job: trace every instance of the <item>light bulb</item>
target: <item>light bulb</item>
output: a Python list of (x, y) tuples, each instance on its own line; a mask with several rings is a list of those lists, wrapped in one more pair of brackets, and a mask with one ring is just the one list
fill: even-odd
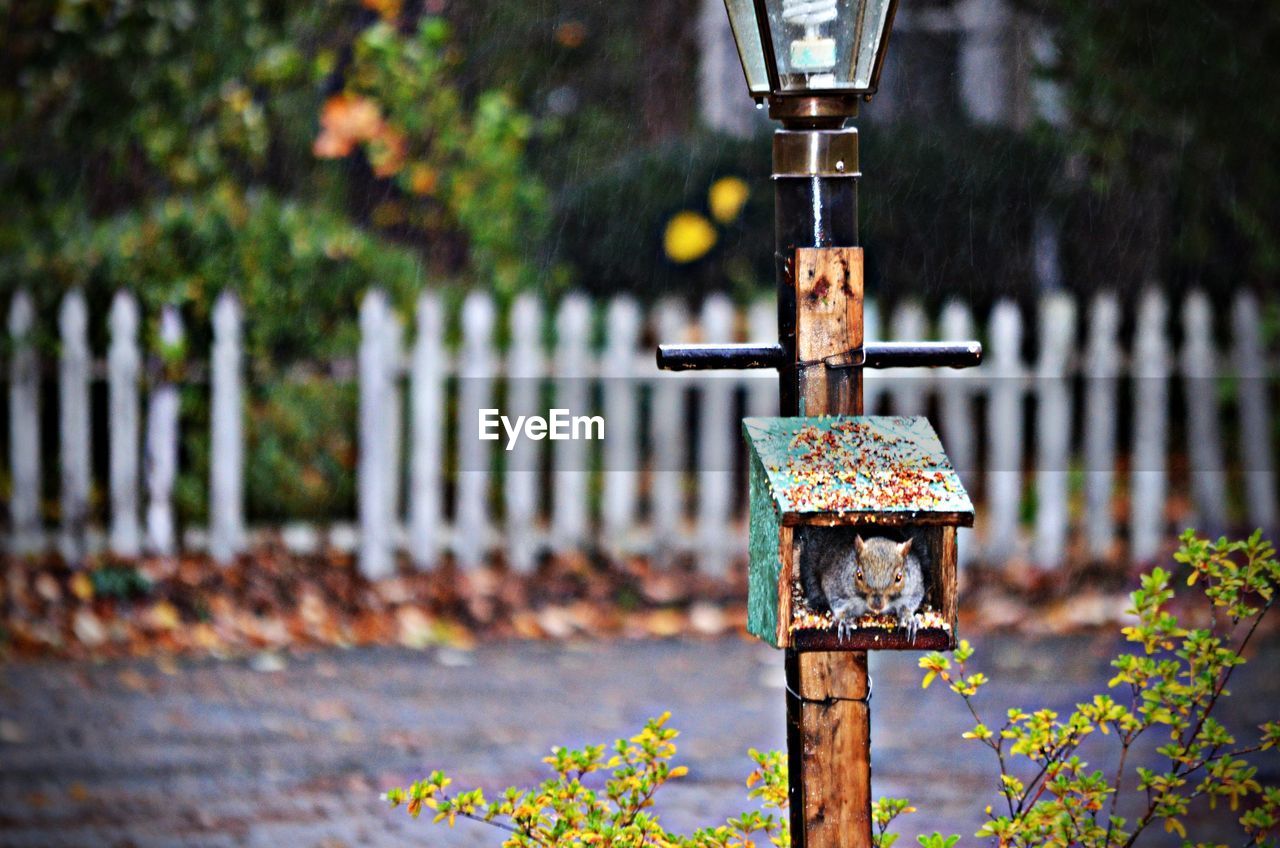
[(808, 75), (808, 86), (812, 88), (823, 87), (834, 83), (834, 76), (830, 73), (836, 66), (836, 46), (835, 39), (822, 34), (822, 25), (829, 23), (837, 18), (837, 0), (782, 0), (782, 18), (784, 22), (803, 29), (803, 35), (793, 40), (790, 47), (790, 68), (795, 73)]

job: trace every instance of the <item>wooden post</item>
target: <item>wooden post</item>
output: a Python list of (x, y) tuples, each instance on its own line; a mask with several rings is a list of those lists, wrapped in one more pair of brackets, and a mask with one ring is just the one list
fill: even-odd
[[(799, 652), (788, 648), (784, 662), (788, 689), (787, 709), (792, 843), (795, 848), (868, 848), (871, 843), (870, 737), (869, 682), (866, 652)], [(862, 414), (861, 369), (842, 367), (839, 358), (863, 345), (863, 260), (861, 248), (797, 248), (795, 259), (796, 344), (800, 401), (803, 415)]]

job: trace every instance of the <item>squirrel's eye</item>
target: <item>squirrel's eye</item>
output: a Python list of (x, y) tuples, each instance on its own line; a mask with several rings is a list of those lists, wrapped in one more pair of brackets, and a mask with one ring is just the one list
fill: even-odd
[(860, 568), (856, 571), (856, 575), (859, 580), (863, 579), (864, 574), (862, 569)]
[(903, 580), (903, 575), (900, 571), (899, 573), (897, 573), (895, 578), (896, 582), (901, 583)]

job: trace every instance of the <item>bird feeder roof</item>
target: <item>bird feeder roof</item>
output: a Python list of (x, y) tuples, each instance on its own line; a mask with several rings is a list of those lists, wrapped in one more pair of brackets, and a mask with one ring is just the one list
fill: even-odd
[(764, 476), (771, 502), (783, 525), (806, 524), (845, 525), (858, 523), (973, 525), (973, 506), (935, 431), (925, 417), (864, 416), (807, 418), (746, 418), (742, 426), (753, 459)]

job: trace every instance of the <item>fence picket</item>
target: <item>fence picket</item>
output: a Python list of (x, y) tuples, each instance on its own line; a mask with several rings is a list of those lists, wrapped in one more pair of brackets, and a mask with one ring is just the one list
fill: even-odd
[[(501, 363), (507, 416), (541, 414), (548, 379), (558, 408), (589, 416), (596, 386), (601, 392), (606, 425), (598, 527), (593, 521), (589, 442), (520, 440), (504, 458), (501, 481), (493, 479), (496, 444), (477, 439), (478, 410), (493, 405), (500, 366), (493, 348), (497, 307), (485, 293), (468, 296), (461, 313), (463, 347), (455, 358), (444, 346), (448, 328), (439, 294), (420, 297), (409, 364), (411, 417), (401, 416), (404, 329), (385, 294), (373, 290), (361, 305), (358, 534), (347, 533), (365, 575), (392, 574), (402, 532), (415, 566), (429, 569), (448, 546), (464, 569), (484, 564), (499, 538), (511, 570), (528, 573), (550, 538), (559, 553), (579, 552), (596, 543), (614, 557), (643, 550), (662, 568), (679, 552), (694, 551), (703, 572), (720, 576), (740, 554), (741, 482), (733, 473), (741, 451), (736, 416), (740, 397), (749, 416), (777, 413), (775, 376), (765, 371), (691, 375), (657, 373), (639, 346), (643, 320), (653, 320), (659, 341), (730, 341), (741, 321), (754, 341), (774, 339), (776, 306), (767, 298), (738, 313), (724, 296), (709, 297), (696, 324), (678, 300), (663, 301), (648, 315), (626, 297), (612, 300), (605, 311), (606, 345), (597, 364), (591, 351), (592, 303), (578, 294), (567, 297), (558, 313), (555, 358), (542, 351), (543, 318), (539, 299), (522, 295), (511, 305), (511, 346)], [(1114, 471), (1120, 450), (1130, 459), (1130, 552), (1137, 562), (1157, 557), (1168, 540), (1171, 354), (1166, 300), (1152, 290), (1140, 302), (1131, 357), (1121, 354), (1118, 298), (1100, 294), (1090, 305), (1084, 357), (1083, 439), (1078, 453), (1071, 445), (1076, 301), (1057, 291), (1044, 296), (1038, 316), (1040, 354), (1031, 373), (1022, 363), (1020, 314), (1011, 302), (998, 303), (987, 326), (987, 365), (975, 372), (938, 371), (923, 384), (915, 371), (870, 372), (866, 382), (867, 412), (923, 413), (936, 394), (943, 442), (967, 486), (984, 494), (982, 555), (992, 563), (1017, 554), (1031, 541), (1031, 559), (1042, 568), (1061, 563), (1073, 525), (1067, 469), (1083, 455), (1085, 511), (1079, 528), (1091, 557), (1108, 558), (1115, 552)], [(1267, 363), (1257, 296), (1241, 294), (1231, 307), (1232, 351), (1215, 351), (1212, 304), (1203, 293), (1191, 293), (1182, 306), (1178, 378), (1185, 385), (1191, 490), (1199, 529), (1216, 535), (1232, 525), (1225, 505), (1238, 495), (1227, 472), (1218, 378), (1237, 375), (1237, 397), (1245, 503), (1250, 522), (1275, 529), (1277, 514)], [(139, 313), (135, 298), (122, 291), (112, 300), (106, 367), (111, 551), (120, 556), (177, 551), (172, 500), (178, 465), (179, 409), (176, 362), (162, 362), (143, 408)], [(244, 547), (243, 316), (232, 294), (215, 302), (210, 377), (209, 553), (222, 563)], [(89, 548), (93, 361), (88, 343), (86, 300), (74, 291), (58, 305), (57, 429), (61, 504), (57, 548), (74, 562)], [(33, 299), (19, 291), (7, 315), (12, 353), (7, 368), (12, 531), (6, 540), (9, 550), (34, 553), (44, 548), (40, 439), (41, 365), (32, 342), (37, 325)], [(929, 338), (927, 320), (918, 304), (906, 303), (889, 318), (893, 339)], [(939, 336), (953, 340), (972, 338), (978, 329), (964, 304), (948, 303), (940, 316)], [(1021, 527), (1024, 452), (1034, 447), (1036, 507), (1030, 539)], [(458, 475), (445, 466), (451, 375), (458, 376)], [(171, 305), (158, 316), (164, 353), (183, 346), (181, 314)], [(865, 336), (880, 339), (881, 314), (872, 300), (866, 304)], [(1117, 420), (1132, 409), (1132, 444), (1117, 446)], [(1035, 387), (1034, 441), (1025, 430), (1024, 397)], [(958, 538), (962, 562), (974, 558), (978, 542), (968, 530)], [(978, 399), (986, 397), (986, 432), (976, 432)], [(544, 486), (552, 490), (548, 531), (542, 528)], [(452, 523), (444, 515), (449, 484), (456, 483)], [(985, 485), (975, 487), (979, 453), (984, 453)], [(399, 525), (400, 499), (408, 492), (408, 521)], [(1120, 376), (1133, 377), (1127, 398), (1118, 393)], [(541, 476), (549, 452), (551, 480)]]
[(59, 443), (61, 481), (59, 549), (64, 559), (70, 564), (80, 565), (87, 553), (87, 531), (90, 479), (90, 400), (89, 396), (90, 354), (87, 335), (88, 317), (84, 295), (78, 290), (72, 290), (63, 298), (59, 312), (60, 351), (59, 360)]
[[(701, 414), (697, 436), (699, 464), (697, 476), (697, 554), (700, 571), (713, 576), (721, 576), (727, 571), (730, 551), (726, 529), (729, 523), (735, 477), (732, 473), (734, 448), (737, 441), (733, 417), (733, 380), (724, 373), (709, 372), (700, 380)], [(704, 342), (727, 342), (733, 339), (734, 312), (731, 302), (722, 295), (712, 295), (704, 302), (701, 317)]]
[(1219, 418), (1220, 412), (1217, 396), (1217, 352), (1213, 343), (1212, 307), (1203, 292), (1196, 291), (1189, 294), (1183, 306), (1184, 341), (1180, 365), (1184, 380), (1187, 415), (1187, 448), (1190, 460), (1190, 481), (1195, 513), (1194, 522), (1198, 530), (1215, 538), (1226, 530), (1226, 478)]
[(465, 569), (473, 569), (483, 564), (489, 549), (490, 533), (488, 499), (493, 441), (482, 441), (478, 438), (479, 410), (492, 407), (494, 303), (487, 294), (472, 291), (465, 299), (461, 314), (463, 335), (461, 359), (458, 365), (459, 385), (457, 444), (459, 463), (457, 478), (457, 507), (453, 548), (459, 565)]
[(410, 367), (410, 467), (408, 515), (409, 555), (416, 568), (427, 569), (436, 566), (442, 541), (441, 529), (444, 523), (442, 500), (444, 457), (443, 423), (445, 414), (443, 383), (445, 368), (443, 309), (439, 295), (434, 292), (424, 292), (417, 301), (415, 313), (415, 336)]
[[(744, 378), (747, 382), (747, 415), (754, 417), (766, 417), (778, 415), (779, 396), (776, 371), (762, 369), (745, 372)], [(759, 343), (774, 343), (777, 339), (777, 307), (774, 297), (753, 302), (749, 308), (748, 321), (750, 340)]]
[(990, 414), (987, 422), (988, 446), (987, 490), (988, 496), (988, 530), (983, 552), (991, 559), (1003, 560), (1015, 554), (1018, 540), (1018, 526), (1022, 481), (1021, 461), (1023, 440), (1021, 343), (1022, 339), (1022, 319), (1017, 306), (1009, 301), (1001, 301), (996, 304), (991, 317), (991, 352), (988, 376), (990, 380)]
[[(889, 382), (886, 371), (870, 369), (863, 372), (863, 387), (864, 413), (868, 415), (878, 414), (882, 396), (887, 390)], [(879, 303), (874, 300), (865, 300), (864, 305), (864, 315), (863, 324), (864, 342), (882, 341)]]
[[(588, 493), (587, 442), (565, 438), (552, 444), (553, 482), (552, 548), (560, 552), (581, 550), (586, 540), (589, 520)], [(568, 410), (568, 415), (585, 415), (588, 410), (589, 339), (591, 312), (591, 302), (582, 295), (573, 294), (564, 298), (557, 316), (557, 335), (558, 345), (555, 362), (555, 407)]]
[[(650, 506), (653, 556), (657, 568), (669, 567), (682, 528), (681, 524), (686, 509), (683, 485), (685, 461), (688, 440), (684, 425), (687, 381), (683, 375), (658, 371), (653, 381), (650, 428), (652, 436), (651, 493)], [(677, 299), (664, 299), (657, 304), (654, 314), (656, 338), (665, 343), (685, 342), (689, 326), (689, 318), (683, 302)]]
[(1149, 563), (1159, 554), (1166, 532), (1165, 514), (1167, 490), (1166, 454), (1167, 450), (1169, 351), (1166, 339), (1167, 307), (1163, 293), (1150, 289), (1143, 295), (1139, 307), (1131, 370), (1134, 388), (1134, 408), (1143, 412), (1135, 417), (1132, 468), (1130, 483), (1131, 558), (1138, 563)]
[[(507, 473), (504, 480), (505, 523), (507, 554), (512, 569), (520, 573), (531, 572), (535, 565), (539, 547), (534, 531), (538, 515), (538, 501), (541, 443), (522, 438), (507, 455)], [(526, 294), (518, 297), (513, 304), (510, 318), (512, 340), (507, 359), (507, 414), (514, 417), (540, 414), (539, 406), (541, 383), (545, 367), (542, 343), (543, 317), (540, 300), (534, 296)]]
[[(923, 416), (926, 411), (926, 394), (929, 390), (932, 382), (930, 369), (913, 368), (889, 369), (885, 376), (890, 388), (894, 415)], [(923, 308), (917, 301), (907, 301), (899, 306), (892, 318), (891, 336), (894, 341), (916, 341), (929, 339), (928, 324)]]
[(404, 464), (403, 438), (404, 404), (402, 393), (405, 331), (403, 319), (393, 308), (387, 314), (383, 366), (387, 372), (386, 384), (387, 391), (384, 430), (390, 460), (389, 465), (390, 472), (384, 481), (393, 550), (398, 546), (398, 535), (402, 529), (401, 520), (403, 502)]
[[(177, 475), (179, 432), (179, 399), (178, 388), (169, 375), (162, 373), (150, 392), (146, 428), (146, 474), (148, 499), (146, 519), (148, 549), (157, 555), (169, 556), (176, 552), (176, 532), (172, 501), (172, 491)], [(168, 305), (162, 308), (159, 324), (159, 339), (163, 351), (179, 350), (186, 335), (176, 306)]]
[[(939, 404), (943, 444), (962, 481), (973, 495), (977, 466), (973, 394), (976, 390), (977, 380), (972, 372), (944, 368), (939, 375)], [(940, 319), (942, 340), (955, 341), (967, 341), (975, 338), (974, 324), (970, 307), (952, 300), (943, 309)], [(971, 560), (976, 552), (974, 534), (972, 528), (961, 528), (957, 533), (957, 554), (961, 565)]]
[(213, 339), (211, 381), (210, 504), (210, 553), (215, 562), (226, 563), (243, 550), (245, 542), (243, 472), (243, 409), (241, 371), (241, 310), (237, 299), (228, 291), (217, 298), (213, 313)]
[(608, 429), (605, 435), (602, 513), (603, 539), (607, 550), (617, 555), (629, 548), (636, 521), (638, 450), (637, 387), (630, 370), (635, 358), (641, 324), (640, 312), (635, 300), (621, 295), (610, 303), (607, 315), (608, 341), (604, 360), (609, 366), (608, 372), (602, 375), (605, 419)]
[(1232, 324), (1235, 343), (1234, 364), (1238, 379), (1241, 451), (1249, 524), (1271, 533), (1277, 529), (1276, 479), (1271, 442), (1273, 430), (1268, 408), (1269, 375), (1265, 362), (1260, 330), (1261, 312), (1256, 296), (1250, 292), (1242, 292), (1236, 297), (1233, 307)]
[(1118, 405), (1116, 381), (1121, 357), (1117, 339), (1120, 317), (1119, 303), (1113, 294), (1100, 294), (1092, 301), (1086, 361), (1084, 440), (1085, 484), (1085, 534), (1089, 555), (1096, 559), (1108, 558), (1113, 550), (1115, 526), (1112, 510), (1112, 493), (1114, 482), (1116, 425)]
[(140, 409), (139, 384), (141, 357), (138, 345), (139, 314), (136, 301), (130, 293), (121, 290), (114, 295), (109, 319), (110, 339), (108, 354), (108, 389), (109, 421), (108, 425), (110, 517), (109, 549), (118, 556), (129, 558), (136, 557), (141, 551), (141, 530), (138, 511)]
[(1041, 567), (1058, 567), (1063, 561), (1068, 523), (1069, 471), (1071, 420), (1071, 403), (1066, 374), (1075, 339), (1076, 313), (1074, 300), (1063, 293), (1045, 296), (1040, 305), (1039, 326), (1041, 348), (1037, 368), (1036, 450), (1037, 454), (1036, 486), (1038, 491), (1033, 560)]
[(39, 365), (32, 341), (36, 319), (34, 305), (27, 291), (20, 290), (13, 297), (8, 318), (8, 329), (14, 346), (10, 363), (9, 410), (10, 432), (10, 465), (13, 478), (10, 511), (12, 523), (11, 549), (17, 554), (30, 554), (40, 550), (44, 542), (40, 506), (41, 484), (39, 399), (40, 391)]
[(390, 307), (384, 292), (374, 289), (366, 294), (360, 306), (359, 395), (358, 492), (359, 546), (358, 561), (361, 572), (372, 580), (393, 573), (392, 518), (387, 497), (388, 480), (394, 478), (394, 470), (386, 430), (386, 416), (391, 388), (386, 364), (387, 350), (387, 329)]

